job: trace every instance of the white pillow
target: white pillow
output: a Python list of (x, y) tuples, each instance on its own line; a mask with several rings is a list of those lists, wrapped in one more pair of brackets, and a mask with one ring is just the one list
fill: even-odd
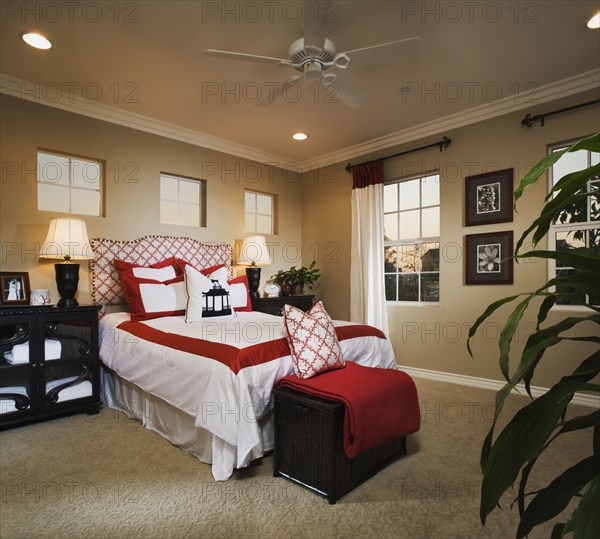
[(227, 281), (228, 273), (225, 267), (220, 268), (212, 273), (207, 277), (201, 273), (188, 263), (184, 271), (187, 294), (187, 303), (185, 319), (186, 322), (195, 322), (204, 319), (222, 316), (227, 317), (235, 315), (233, 308), (231, 307), (230, 288)]

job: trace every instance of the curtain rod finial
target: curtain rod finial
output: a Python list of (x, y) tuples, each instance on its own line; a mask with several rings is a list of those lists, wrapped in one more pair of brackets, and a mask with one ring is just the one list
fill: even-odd
[(345, 170), (349, 173), (351, 173), (352, 169), (353, 168), (351, 163), (348, 163), (345, 168)]

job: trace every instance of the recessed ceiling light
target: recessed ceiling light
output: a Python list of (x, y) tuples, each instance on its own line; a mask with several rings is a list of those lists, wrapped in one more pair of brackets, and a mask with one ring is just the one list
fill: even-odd
[(590, 19), (587, 24), (588, 28), (592, 29), (596, 29), (600, 28), (600, 12), (599, 12)]
[(294, 134), (293, 135), (293, 139), (298, 140), (304, 140), (308, 138), (308, 135), (304, 133), (299, 132)]
[(49, 49), (53, 46), (50, 41), (42, 35), (37, 33), (24, 33), (21, 37), (26, 43), (35, 48), (42, 49)]

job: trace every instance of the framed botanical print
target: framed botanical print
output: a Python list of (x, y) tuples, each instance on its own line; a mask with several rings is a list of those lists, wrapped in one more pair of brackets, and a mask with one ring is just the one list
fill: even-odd
[(465, 235), (465, 284), (469, 285), (476, 284), (513, 284), (513, 231), (508, 231)]
[(466, 177), (465, 182), (465, 226), (509, 222), (513, 221), (513, 168)]

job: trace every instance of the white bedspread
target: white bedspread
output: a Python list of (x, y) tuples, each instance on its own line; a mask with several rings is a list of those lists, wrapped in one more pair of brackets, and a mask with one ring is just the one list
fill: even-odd
[[(271, 389), (280, 378), (293, 373), (292, 362), (289, 352), (263, 363), (254, 364), (237, 369), (221, 361), (194, 353), (179, 351), (164, 345), (144, 340), (116, 326), (129, 320), (129, 313), (113, 313), (103, 317), (100, 322), (100, 357), (104, 364), (122, 377), (149, 393), (164, 400), (195, 418), (195, 424), (213, 434), (213, 452), (212, 473), (216, 480), (227, 480), (236, 468), (244, 467), (269, 449), (262, 447), (260, 428), (257, 422), (272, 406)], [(185, 324), (183, 316), (161, 318), (141, 323), (163, 332), (220, 343), (241, 349), (284, 338), (283, 318), (257, 312), (240, 312), (236, 317)], [(393, 351), (389, 340), (371, 335), (339, 340), (345, 360), (373, 367), (397, 369)], [(354, 324), (335, 321), (337, 326)]]

